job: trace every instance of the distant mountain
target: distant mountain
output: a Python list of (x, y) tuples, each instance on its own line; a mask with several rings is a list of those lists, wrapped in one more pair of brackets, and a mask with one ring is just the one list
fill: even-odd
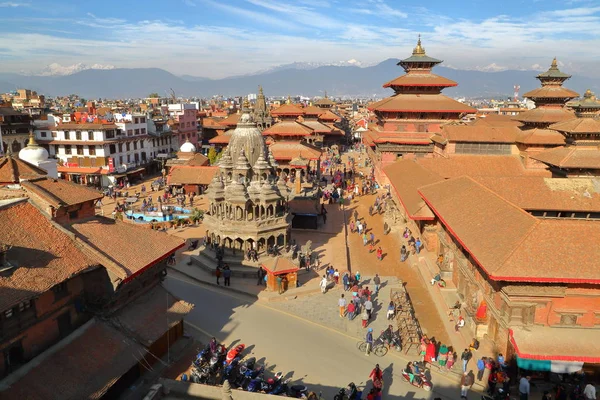
[(88, 65), (83, 63), (79, 63), (68, 66), (63, 66), (57, 63), (53, 63), (48, 65), (43, 69), (39, 71), (35, 72), (24, 72), (23, 75), (36, 76), (60, 76), (71, 75), (75, 73), (90, 69), (99, 70), (106, 70), (115, 69), (115, 67), (111, 65), (106, 65), (98, 64)]
[(320, 67), (327, 66), (342, 66), (340, 67), (349, 66), (364, 67), (368, 66), (357, 60), (351, 58), (351, 60), (335, 62), (324, 63), (310, 62), (296, 62), (288, 64), (281, 65), (269, 68), (265, 70), (250, 74), (245, 75), (257, 75), (274, 72), (278, 71), (291, 69), (306, 70), (312, 70)]
[(211, 80), (210, 78), (194, 76), (190, 75), (180, 75), (179, 77), (184, 80), (194, 82), (199, 82), (204, 81)]
[[(76, 93), (85, 98), (132, 98), (143, 97), (154, 92), (167, 95), (172, 88), (178, 96), (188, 96), (209, 97), (213, 95), (234, 96), (257, 92), (258, 85), (262, 85), (267, 96), (280, 96), (295, 95), (314, 96), (323, 95), (325, 90), (332, 96), (348, 96), (379, 97), (391, 95), (392, 91), (381, 87), (384, 83), (404, 73), (396, 64), (398, 59), (389, 59), (376, 65), (367, 67), (349, 66), (320, 66), (312, 68), (298, 67), (281, 68), (253, 75), (239, 76), (215, 80), (187, 75), (179, 77), (159, 68), (111, 69), (89, 69), (65, 76), (25, 76), (17, 74), (0, 73), (0, 91), (13, 90), (17, 88), (28, 88), (50, 96), (71, 94)], [(537, 71), (518, 71), (510, 70), (494, 72), (462, 70), (439, 66), (434, 69), (435, 73), (457, 81), (460, 86), (443, 90), (446, 95), (457, 97), (475, 97), (496, 98), (512, 96), (514, 85), (521, 85), (521, 94), (540, 86), (535, 77)], [(580, 93), (588, 89), (600, 93), (600, 79), (575, 76), (566, 82), (566, 86)]]

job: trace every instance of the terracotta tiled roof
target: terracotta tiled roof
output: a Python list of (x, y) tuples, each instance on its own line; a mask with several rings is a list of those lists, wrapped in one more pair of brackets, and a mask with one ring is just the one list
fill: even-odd
[(100, 174), (107, 175), (109, 172), (109, 170), (98, 167), (74, 167), (60, 166), (56, 167), (58, 172), (70, 174)]
[(323, 113), (323, 109), (319, 107), (313, 106), (315, 105), (309, 105), (311, 106), (304, 107), (303, 110), (305, 115), (315, 115), (317, 116)]
[(472, 176), (521, 176), (527, 174), (519, 157), (510, 155), (503, 156), (499, 155), (453, 155), (448, 158), (421, 158), (417, 160), (419, 164), (444, 178), (449, 178), (458, 177), (463, 175)]
[(315, 105), (330, 106), (337, 104), (327, 97), (324, 97), (314, 102)]
[(428, 205), (448, 230), (472, 256), (475, 261), (493, 280), (532, 282), (561, 282), (600, 283), (600, 267), (597, 262), (600, 257), (600, 247), (594, 245), (596, 238), (600, 237), (600, 224), (594, 221), (556, 219), (558, 220), (537, 219), (468, 177), (461, 177), (422, 187), (419, 191)]
[(600, 343), (597, 339), (598, 332), (597, 329), (582, 329), (579, 327), (552, 327), (532, 325), (525, 327), (514, 327), (509, 330), (509, 338), (518, 356), (524, 359), (573, 361), (591, 363), (595, 364), (600, 363)]
[(285, 104), (271, 111), (271, 115), (276, 117), (281, 116), (299, 116), (304, 114), (304, 112), (302, 108), (296, 105), (292, 104)]
[(309, 127), (298, 122), (285, 120), (279, 122), (264, 130), (262, 133), (265, 136), (308, 136), (312, 134), (313, 130)]
[(47, 175), (46, 171), (40, 168), (10, 155), (0, 158), (0, 183), (18, 183), (20, 179), (29, 179)]
[(533, 98), (531, 99), (540, 98), (563, 98), (568, 99), (580, 97), (578, 93), (564, 87), (560, 86), (544, 86), (539, 88), (534, 89), (522, 95), (525, 98)]
[(295, 141), (277, 141), (268, 147), (276, 160), (291, 160), (297, 157), (301, 156), (304, 158), (313, 160), (321, 158), (321, 150), (308, 144)]
[(326, 111), (326, 112), (319, 115), (319, 119), (323, 121), (341, 121), (342, 118), (338, 115), (329, 110)]
[(553, 145), (561, 146), (565, 144), (565, 137), (557, 131), (549, 129), (541, 129), (536, 128), (532, 129), (520, 130), (516, 138), (516, 143), (530, 144)]
[(83, 326), (70, 336), (51, 348), (54, 352), (49, 350), (42, 354), (40, 363), (31, 367), (16, 383), (12, 384), (8, 390), (11, 398), (34, 400), (61, 400), (100, 399), (115, 382), (138, 362), (146, 353), (144, 348), (107, 323), (94, 319)]
[(478, 118), (470, 125), (475, 126), (481, 126), (479, 125), (498, 127), (514, 126), (517, 127), (523, 124), (516, 120), (512, 116), (508, 115), (490, 114), (483, 117)]
[(299, 267), (294, 264), (287, 258), (277, 256), (279, 257), (269, 258), (260, 265), (270, 273), (276, 275), (286, 274), (292, 272), (298, 271)]
[(8, 261), (16, 267), (10, 274), (0, 276), (0, 310), (5, 310), (23, 301), (39, 295), (49, 290), (54, 286), (78, 274), (98, 265), (98, 263), (82, 253), (71, 239), (56, 226), (35, 207), (27, 202), (23, 202), (0, 208), (0, 240), (1, 244), (12, 246), (7, 255)]
[(191, 158), (171, 159), (167, 160), (166, 165), (169, 166), (208, 166), (209, 162), (208, 158), (200, 153), (195, 153)]
[(468, 142), (491, 143), (514, 143), (519, 130), (517, 127), (510, 126), (502, 127), (496, 127), (481, 125), (476, 126), (472, 125), (444, 125), (442, 128), (442, 135), (447, 138), (450, 142)]
[(219, 120), (219, 124), (229, 126), (234, 126), (238, 123), (241, 116), (241, 114), (235, 113), (236, 114), (231, 114), (229, 115), (224, 119), (220, 121)]
[(540, 210), (547, 211), (600, 212), (600, 194), (596, 190), (592, 178), (550, 178), (525, 176), (517, 177), (481, 177), (473, 177), (478, 182), (512, 203), (527, 211)]
[(550, 165), (556, 166), (561, 168), (590, 169), (600, 169), (600, 150), (593, 148), (570, 146), (568, 147), (561, 147), (544, 151), (531, 156), (534, 159)]
[(71, 224), (70, 229), (75, 233), (77, 238), (84, 243), (91, 249), (91, 254), (116, 277), (126, 281), (130, 279), (148, 267), (164, 259), (176, 250), (185, 244), (182, 240), (168, 234), (137, 226), (132, 223), (123, 222), (103, 217), (96, 217), (92, 219)]
[(369, 110), (389, 112), (439, 112), (462, 113), (473, 113), (477, 111), (473, 108), (441, 94), (429, 94), (425, 95), (413, 94), (399, 94), (382, 100), (369, 106)]
[(457, 83), (454, 81), (438, 75), (430, 73), (409, 73), (398, 77), (388, 82), (383, 85), (384, 88), (396, 86), (425, 86), (446, 87), (450, 87), (457, 86)]
[(399, 160), (385, 167), (384, 172), (389, 179), (394, 190), (409, 218), (416, 220), (434, 220), (434, 213), (427, 206), (417, 191), (419, 187), (444, 180), (440, 176), (426, 169), (412, 160)]
[(228, 135), (225, 133), (216, 136), (210, 139), (209, 142), (211, 144), (228, 144), (231, 138), (231, 135)]
[(217, 171), (218, 173), (219, 168), (215, 166), (174, 166), (170, 171), (167, 180), (167, 185), (183, 185), (187, 184), (198, 185), (209, 185)]
[(576, 118), (567, 121), (556, 123), (550, 126), (550, 128), (560, 132), (575, 133), (600, 133), (600, 120), (593, 118)]
[(216, 120), (213, 118), (203, 118), (202, 122), (202, 126), (203, 128), (216, 129), (222, 128), (223, 126), (220, 122), (223, 120)]
[(35, 194), (43, 198), (56, 208), (63, 206), (67, 206), (84, 203), (84, 202), (98, 200), (103, 198), (103, 194), (93, 189), (61, 179), (39, 178), (20, 183), (26, 190)]
[(132, 333), (135, 338), (140, 342), (144, 343), (147, 348), (162, 336), (172, 327), (178, 323), (191, 311), (194, 306), (177, 298), (160, 285), (158, 285), (146, 293), (139, 297), (111, 316), (111, 318), (118, 321), (119, 326)]
[(563, 108), (536, 108), (531, 110), (524, 112), (512, 117), (514, 119), (518, 121), (525, 122), (535, 123), (542, 122), (552, 123), (564, 121), (575, 118), (574, 112)]
[(305, 120), (301, 123), (306, 126), (307, 126), (311, 129), (316, 133), (321, 133), (325, 134), (333, 132), (331, 127), (320, 122), (316, 120)]
[(374, 143), (384, 143), (407, 144), (427, 145), (431, 144), (431, 134), (428, 133), (412, 132), (382, 131), (374, 128), (363, 133), (363, 138), (367, 138), (367, 141)]

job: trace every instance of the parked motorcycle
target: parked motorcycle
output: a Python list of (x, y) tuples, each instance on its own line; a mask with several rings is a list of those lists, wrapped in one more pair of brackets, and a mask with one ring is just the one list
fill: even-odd
[(225, 362), (227, 364), (231, 364), (232, 360), (241, 355), (241, 354), (245, 348), (245, 344), (239, 344), (230, 350), (227, 354)]
[(334, 396), (334, 400), (360, 400), (362, 397), (362, 393), (355, 384), (351, 381), (346, 388), (341, 388), (338, 393)]
[(193, 363), (196, 367), (200, 367), (205, 364), (209, 361), (211, 356), (210, 345), (207, 345), (207, 346), (197, 354), (196, 358), (193, 362)]
[(404, 369), (402, 371), (402, 376), (405, 381), (410, 382), (414, 387), (422, 388), (426, 391), (431, 391), (433, 386), (425, 374), (425, 369), (420, 362), (414, 362), (413, 365), (417, 366), (418, 372), (414, 374), (414, 377), (411, 382), (411, 372)]
[(486, 394), (482, 395), (482, 400), (510, 400), (510, 393), (502, 388), (498, 388), (494, 394), (490, 395)]
[(221, 382), (225, 380), (229, 380), (230, 382), (235, 381), (238, 369), (240, 358), (236, 357), (228, 364), (225, 363), (223, 370)]

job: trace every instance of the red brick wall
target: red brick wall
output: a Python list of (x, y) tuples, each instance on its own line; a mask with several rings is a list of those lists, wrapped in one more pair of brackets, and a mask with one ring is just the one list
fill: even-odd
[(590, 289), (578, 294), (577, 293), (571, 294), (567, 293), (567, 297), (561, 298), (549, 298), (547, 305), (536, 307), (535, 319), (535, 323), (552, 326), (560, 325), (561, 314), (574, 314), (578, 315), (577, 322), (577, 326), (588, 327), (593, 327), (600, 324), (600, 317), (596, 314), (600, 307), (600, 289), (596, 290)]

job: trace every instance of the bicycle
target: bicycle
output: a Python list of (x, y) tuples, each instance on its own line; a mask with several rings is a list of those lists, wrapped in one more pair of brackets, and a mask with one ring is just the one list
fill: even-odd
[[(388, 348), (382, 343), (375, 343), (370, 351), (379, 357), (382, 357), (386, 355), (388, 351)], [(358, 350), (364, 353), (366, 353), (367, 346), (367, 342), (363, 341), (358, 341), (357, 346)]]

